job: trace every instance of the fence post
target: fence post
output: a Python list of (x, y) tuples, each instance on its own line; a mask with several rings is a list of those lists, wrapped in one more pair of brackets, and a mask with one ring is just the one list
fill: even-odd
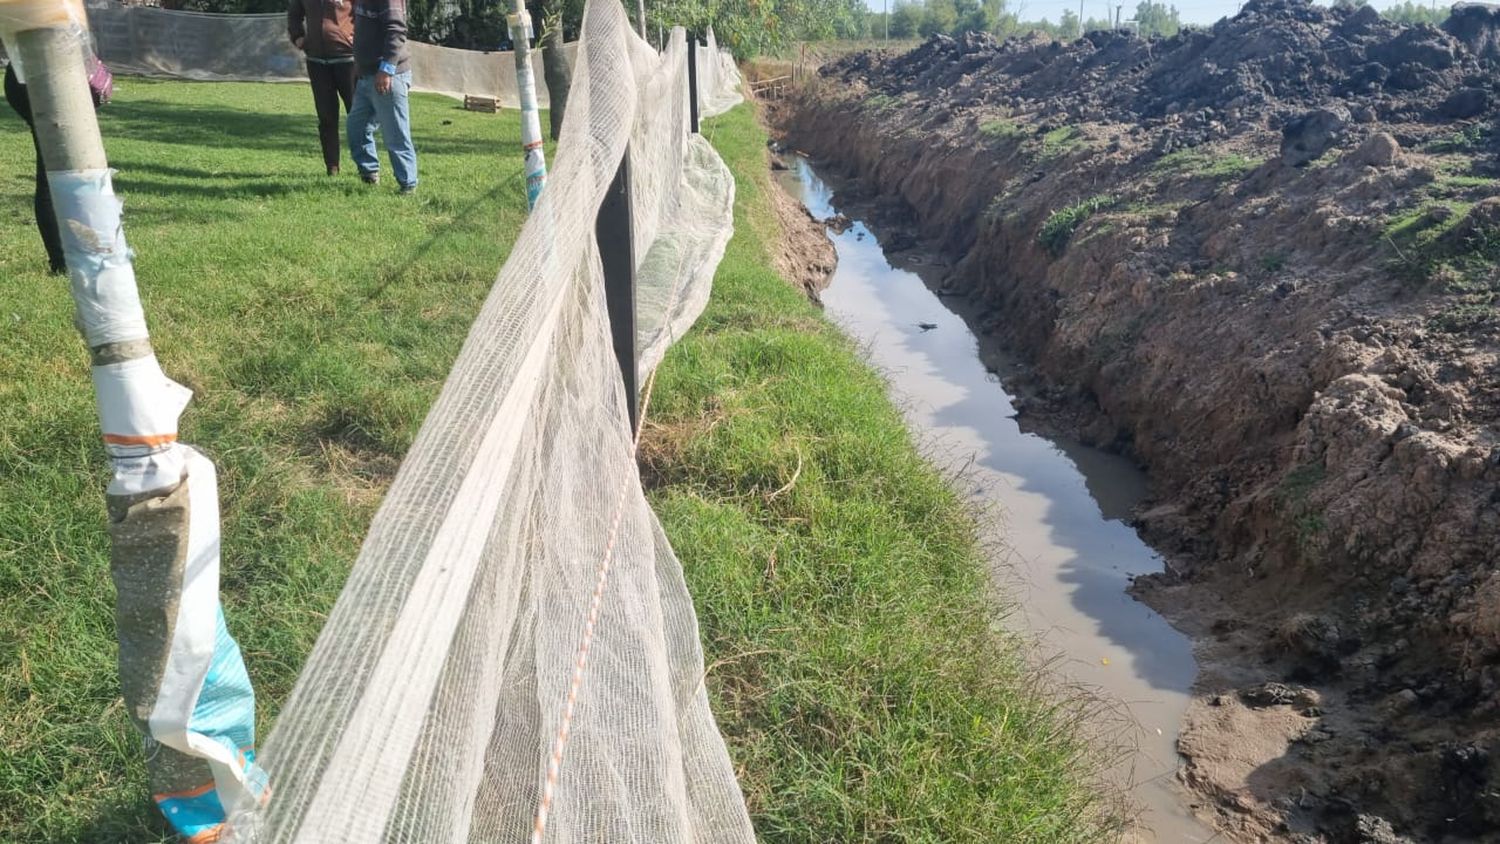
[(689, 32), (687, 41), (688, 55), (688, 79), (690, 106), (690, 130), (694, 135), (700, 132), (700, 119), (698, 70), (696, 57), (697, 53), (697, 39), (695, 33)]
[(626, 391), (631, 432), (635, 432), (639, 425), (639, 395), (636, 338), (636, 281), (630, 184), (630, 151), (628, 146), (601, 204), (596, 222), (596, 235), (604, 277), (606, 301), (614, 348)]

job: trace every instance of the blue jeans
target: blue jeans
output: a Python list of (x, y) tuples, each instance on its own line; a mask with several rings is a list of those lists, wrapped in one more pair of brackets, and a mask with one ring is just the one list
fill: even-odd
[(377, 122), (389, 155), (391, 166), (397, 182), (404, 187), (415, 186), (417, 182), (416, 152), (411, 135), (408, 96), (411, 84), (411, 71), (405, 71), (392, 76), (390, 91), (383, 95), (375, 91), (373, 76), (362, 76), (357, 80), (352, 107), (347, 115), (347, 136), (353, 160), (362, 176), (379, 173), (380, 165), (373, 135)]

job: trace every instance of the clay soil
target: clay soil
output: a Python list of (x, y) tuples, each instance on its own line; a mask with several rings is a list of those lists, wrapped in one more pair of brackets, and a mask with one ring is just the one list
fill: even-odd
[(1033, 364), (1025, 410), (1031, 421), (1131, 455), (1150, 471), (1154, 499), (1137, 514), (1138, 529), (1168, 558), (1167, 573), (1137, 581), (1136, 592), (1194, 638), (1203, 669), (1180, 741), (1183, 781), (1203, 797), (1201, 810), (1230, 840), (1319, 842), (1500, 841), (1500, 270), (1500, 141), (1491, 120), (1500, 78), (1500, 19), (1484, 7), (1460, 7), (1443, 29), (1394, 25), (1367, 8), (1335, 9), (1277, 0), (1250, 2), (1237, 17), (1163, 41), (1099, 32), (1073, 43), (936, 37), (907, 54), (860, 53), (837, 60), (776, 115), (788, 141), (854, 181), (881, 209), (889, 248), (937, 246), (955, 263), (946, 285), (987, 309), (990, 327)]

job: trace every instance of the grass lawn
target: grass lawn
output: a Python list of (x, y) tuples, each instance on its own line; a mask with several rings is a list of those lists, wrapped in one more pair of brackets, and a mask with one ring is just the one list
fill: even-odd
[[(710, 689), (761, 836), (767, 841), (1099, 841), (1082, 744), (1073, 739), (1067, 715), (1034, 695), (1014, 644), (995, 633), (983, 597), (982, 563), (961, 504), (918, 454), (880, 382), (802, 296), (766, 269), (765, 244), (778, 235), (765, 197), (764, 136), (745, 107), (706, 125), (739, 178), (737, 229), (704, 320), (669, 356), (659, 375), (645, 457), (652, 498), (688, 571), (708, 652)], [(158, 353), (168, 374), (196, 390), (182, 433), (219, 463), (224, 514), (224, 602), (258, 691), (264, 734), (333, 602), (380, 495), (436, 393), (525, 213), (516, 116), (466, 113), (443, 97), (413, 97), (422, 186), (415, 198), (322, 175), (308, 93), (304, 86), (123, 81), (101, 116)], [(0, 842), (168, 841), (147, 797), (137, 741), (118, 699), (102, 493), (106, 473), (82, 343), (71, 326), (72, 305), (61, 279), (50, 278), (30, 217), (30, 139), (18, 119), (0, 112), (0, 531)]]
[[(196, 392), (184, 418), (183, 439), (204, 449), (219, 465), (224, 517), (224, 601), (258, 691), (263, 729), (289, 690), (353, 559), (379, 497), (432, 401), (525, 215), (518, 118), (465, 112), (451, 99), (419, 94), (412, 103), (422, 185), (415, 197), (398, 197), (390, 174), (373, 190), (359, 183), (346, 159), (342, 178), (324, 177), (310, 95), (306, 86), (122, 81), (101, 118), (156, 347), (167, 373)], [(147, 799), (137, 737), (125, 718), (115, 675), (112, 607), (102, 493), (106, 475), (83, 344), (72, 326), (72, 305), (64, 280), (45, 275), (45, 256), (31, 220), (31, 138), (14, 114), (0, 106), (0, 457), (0, 739), (0, 841), (155, 841), (165, 833)]]

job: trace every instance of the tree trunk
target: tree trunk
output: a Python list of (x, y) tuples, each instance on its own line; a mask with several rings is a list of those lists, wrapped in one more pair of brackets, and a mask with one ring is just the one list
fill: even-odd
[(571, 84), (572, 70), (568, 55), (565, 51), (561, 17), (559, 13), (546, 15), (542, 43), (542, 56), (544, 75), (549, 95), (550, 136), (555, 142), (559, 137), (567, 106), (568, 92)]

